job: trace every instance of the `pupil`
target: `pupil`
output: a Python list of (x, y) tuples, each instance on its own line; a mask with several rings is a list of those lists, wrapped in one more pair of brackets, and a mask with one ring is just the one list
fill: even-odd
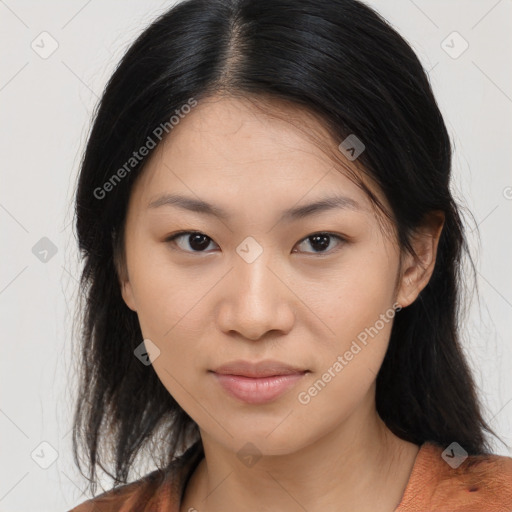
[[(192, 234), (194, 235), (189, 235), (189, 243), (191, 247), (192, 248), (199, 251), (205, 249), (209, 244), (208, 238), (206, 235), (196, 234)], [(202, 239), (202, 244), (201, 242)]]
[(316, 249), (315, 245), (317, 244), (321, 248), (319, 249), (324, 249), (329, 246), (329, 235), (315, 235), (309, 238), (312, 242), (311, 246), (315, 249)]

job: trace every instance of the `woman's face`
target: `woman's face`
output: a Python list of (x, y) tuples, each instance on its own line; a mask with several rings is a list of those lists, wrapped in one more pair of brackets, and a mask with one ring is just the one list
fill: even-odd
[[(399, 252), (394, 238), (382, 232), (366, 194), (340, 172), (305, 135), (289, 123), (266, 116), (243, 100), (223, 99), (201, 103), (174, 127), (171, 136), (158, 146), (133, 189), (126, 222), (126, 252), (127, 278), (122, 287), (124, 301), (137, 313), (144, 339), (151, 340), (149, 349), (157, 375), (172, 396), (210, 438), (236, 452), (250, 441), (263, 454), (284, 454), (298, 450), (335, 431), (348, 418), (374, 409), (374, 383), (388, 344), (396, 303), (407, 305), (414, 297), (406, 301), (402, 287), (395, 288), (399, 267)], [(275, 380), (260, 381), (223, 377), (239, 390), (237, 397), (227, 390), (214, 370), (221, 365), (241, 360), (249, 362), (272, 360), (306, 372), (279, 379), (288, 386), (280, 392)], [(225, 217), (165, 202), (166, 194), (214, 204)], [(335, 207), (304, 210), (300, 216), (283, 213), (327, 198), (344, 197)], [(167, 240), (179, 231), (196, 231), (204, 236), (183, 235), (172, 241)], [(326, 231), (331, 236), (311, 236)], [(355, 170), (355, 162), (345, 162)]]

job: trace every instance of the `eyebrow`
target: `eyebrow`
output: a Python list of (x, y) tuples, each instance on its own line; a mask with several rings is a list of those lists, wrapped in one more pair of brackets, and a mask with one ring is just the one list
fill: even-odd
[[(301, 206), (289, 208), (281, 212), (280, 221), (292, 221), (302, 219), (308, 216), (335, 209), (350, 209), (356, 211), (362, 210), (361, 205), (353, 199), (345, 196), (327, 196), (315, 202)], [(234, 216), (221, 207), (196, 198), (175, 194), (163, 194), (148, 204), (148, 209), (153, 209), (165, 206), (172, 206), (194, 212), (216, 217), (227, 221)]]

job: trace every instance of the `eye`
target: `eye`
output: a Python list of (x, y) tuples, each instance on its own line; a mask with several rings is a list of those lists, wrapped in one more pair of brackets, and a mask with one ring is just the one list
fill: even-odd
[[(326, 248), (328, 248), (332, 239), (338, 240), (338, 246), (347, 240), (342, 237), (332, 233), (324, 232), (320, 232), (309, 235), (300, 242), (299, 246), (307, 242), (315, 249), (312, 253), (321, 253), (332, 252), (331, 250), (327, 251)], [(298, 252), (294, 250), (293, 252)]]
[[(189, 231), (182, 231), (171, 236), (166, 239), (166, 242), (172, 242), (179, 246), (178, 247), (186, 252), (205, 252), (204, 250), (208, 247), (209, 243), (212, 239), (203, 233), (199, 232)], [(181, 246), (177, 241), (184, 238), (184, 242)], [(192, 251), (189, 251), (186, 247), (192, 248)]]
[[(207, 251), (204, 250), (214, 241), (204, 233), (193, 231), (182, 231), (168, 237), (165, 241), (173, 243), (186, 252), (198, 253)], [(347, 241), (342, 236), (328, 232), (322, 232), (309, 235), (300, 241), (299, 246), (308, 241), (314, 249), (313, 254), (318, 254), (332, 252), (326, 250), (330, 245), (331, 240), (336, 239), (339, 245)], [(177, 242), (183, 242), (181, 245)], [(291, 252), (300, 252), (294, 250)]]

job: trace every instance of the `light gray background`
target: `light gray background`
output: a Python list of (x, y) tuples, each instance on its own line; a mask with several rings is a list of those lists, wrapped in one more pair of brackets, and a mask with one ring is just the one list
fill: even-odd
[[(72, 229), (72, 199), (80, 158), (89, 128), (92, 111), (107, 80), (128, 45), (150, 21), (174, 2), (104, 0), (48, 1), (0, 0), (1, 59), (0, 63), (1, 161), (0, 217), (2, 233), (2, 263), (0, 271), (0, 297), (2, 338), (0, 424), (1, 461), (0, 486), (0, 511), (64, 511), (85, 500), (85, 482), (72, 464), (70, 439), (73, 375), (70, 368), (71, 326), (79, 267)], [(512, 87), (511, 66), (512, 2), (508, 0), (398, 0), (369, 2), (411, 43), (428, 71), (456, 150), (454, 161), (454, 193), (473, 213), (481, 234), (480, 246), (471, 217), (466, 218), (477, 267), (481, 301), (475, 300), (464, 328), (466, 349), (485, 403), (487, 419), (508, 444), (512, 444), (512, 281), (511, 262), (512, 188), (511, 163)], [(45, 236), (57, 247), (57, 254), (42, 263), (31, 250)], [(55, 52), (43, 59), (30, 45), (42, 52), (51, 50), (52, 38), (59, 44)], [(495, 453), (512, 455), (503, 445), (496, 443)], [(58, 458), (45, 470), (39, 465), (51, 462), (54, 449)], [(456, 31), (470, 46), (460, 56), (464, 41), (451, 32)], [(141, 461), (140, 475), (152, 469)]]

